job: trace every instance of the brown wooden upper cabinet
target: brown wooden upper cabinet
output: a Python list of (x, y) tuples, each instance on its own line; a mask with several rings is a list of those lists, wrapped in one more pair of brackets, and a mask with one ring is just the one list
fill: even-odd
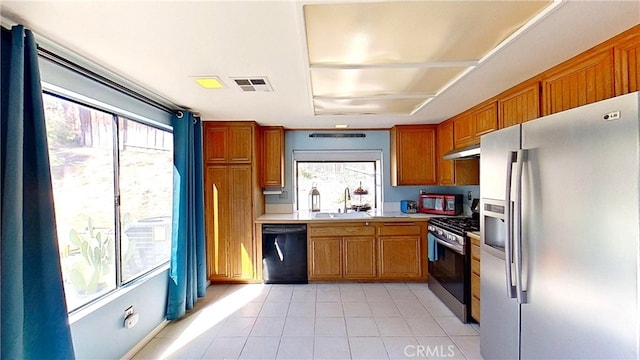
[(460, 148), (476, 144), (479, 144), (481, 135), (485, 134), (498, 129), (497, 104), (496, 100), (485, 104), (483, 104), (454, 118), (454, 142), (455, 148)]
[[(552, 68), (547, 70), (504, 92), (448, 120), (453, 121), (454, 147), (459, 148), (479, 143), (479, 136), (499, 128), (504, 128), (537, 118), (609, 98), (640, 90), (640, 23), (622, 33)], [(449, 181), (451, 177), (450, 173), (452, 165), (440, 162), (438, 170), (445, 173), (440, 175), (440, 181)]]
[(436, 154), (436, 125), (399, 125), (393, 127), (390, 132), (391, 162), (391, 186), (408, 185), (437, 185)]
[(610, 47), (596, 52), (586, 52), (562, 64), (550, 71), (543, 74), (542, 81), (543, 103), (543, 116), (574, 108), (609, 98), (614, 97), (614, 67), (613, 52)]
[(252, 159), (252, 147), (254, 126), (246, 123), (222, 122), (217, 122), (213, 123), (205, 123), (204, 156), (207, 163), (229, 164), (236, 163), (251, 163)]
[(438, 183), (442, 185), (450, 185), (455, 184), (454, 160), (443, 160), (442, 158), (445, 154), (454, 149), (454, 122), (449, 120), (439, 124), (437, 128), (437, 143), (438, 149), (437, 153), (438, 173)]
[(471, 113), (464, 113), (453, 118), (454, 130), (454, 148), (460, 148), (474, 144), (476, 142), (475, 137), (475, 127), (472, 115)]
[(499, 125), (500, 129), (519, 124), (540, 117), (540, 84), (538, 80), (532, 83), (527, 83), (522, 86), (517, 87), (500, 96), (498, 101), (499, 117)]
[(451, 119), (439, 124), (437, 128), (437, 145), (438, 183), (441, 185), (475, 185), (479, 184), (479, 159), (467, 160), (445, 160), (442, 158), (445, 154), (454, 149), (454, 123)]
[(262, 157), (262, 174), (261, 183), (262, 187), (285, 187), (284, 164), (285, 139), (284, 132), (284, 128), (279, 126), (273, 127), (262, 127)]
[(614, 57), (616, 66), (616, 95), (621, 95), (640, 90), (640, 30), (630, 32), (627, 36), (623, 37), (618, 45), (614, 47)]

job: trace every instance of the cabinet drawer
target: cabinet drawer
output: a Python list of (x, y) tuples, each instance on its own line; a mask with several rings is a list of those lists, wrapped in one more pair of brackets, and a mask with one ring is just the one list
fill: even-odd
[(480, 261), (480, 247), (478, 246), (472, 245), (471, 248), (471, 253), (472, 259), (476, 259), (476, 260)]
[(480, 263), (477, 259), (473, 258), (472, 257), (471, 264), (471, 273), (479, 276), (480, 274)]
[(388, 235), (421, 235), (421, 226), (413, 222), (408, 222), (406, 223), (385, 223), (379, 227), (379, 235), (383, 236)]
[(471, 278), (471, 292), (472, 296), (480, 297), (480, 279), (479, 275), (475, 274), (472, 273)]
[(476, 246), (479, 251), (480, 243), (480, 239), (470, 236), (472, 247), (472, 252), (473, 250), (473, 246)]
[(354, 236), (375, 235), (375, 226), (352, 225), (354, 226), (344, 226), (322, 227), (311, 227), (308, 229), (310, 237), (325, 236)]
[(480, 300), (477, 298), (472, 296), (471, 301), (471, 315), (476, 321), (480, 322)]

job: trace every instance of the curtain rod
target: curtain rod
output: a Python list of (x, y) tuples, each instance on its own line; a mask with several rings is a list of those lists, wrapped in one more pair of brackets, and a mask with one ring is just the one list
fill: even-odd
[(38, 55), (57, 64), (74, 72), (98, 82), (119, 92), (134, 98), (142, 102), (171, 114), (177, 113), (178, 109), (172, 108), (150, 98), (140, 93), (130, 89), (110, 79), (84, 67), (61, 56), (43, 48), (38, 43), (37, 47)]

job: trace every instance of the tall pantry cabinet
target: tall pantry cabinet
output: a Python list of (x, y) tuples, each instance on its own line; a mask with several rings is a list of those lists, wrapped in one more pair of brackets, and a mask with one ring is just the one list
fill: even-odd
[(258, 258), (260, 253), (256, 246), (253, 223), (256, 218), (264, 213), (264, 202), (260, 185), (260, 173), (258, 165), (260, 142), (259, 127), (253, 122), (204, 122), (203, 132), (205, 188), (205, 220), (207, 248), (207, 261), (209, 280), (219, 282), (229, 282), (257, 280), (259, 263)]

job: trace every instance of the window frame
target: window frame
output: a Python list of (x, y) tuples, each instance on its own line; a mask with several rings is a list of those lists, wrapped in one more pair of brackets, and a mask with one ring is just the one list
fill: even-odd
[(122, 232), (121, 228), (120, 179), (120, 151), (119, 147), (120, 137), (120, 120), (127, 120), (136, 122), (159, 130), (169, 132), (173, 138), (173, 128), (168, 125), (116, 107), (46, 82), (41, 81), (42, 89), (42, 96), (46, 95), (110, 115), (112, 119), (113, 133), (113, 175), (114, 197), (113, 201), (114, 219), (114, 248), (115, 284), (114, 288), (69, 311), (68, 315), (74, 315), (86, 311), (86, 309), (110, 296), (129, 287), (134, 286), (163, 268), (169, 267), (170, 258), (123, 282), (123, 267), (121, 250)]
[[(382, 150), (372, 149), (368, 150), (294, 150), (292, 158), (292, 172), (294, 199), (294, 204), (295, 210), (299, 211), (299, 203), (305, 199), (299, 199), (298, 168), (297, 162), (341, 162), (345, 163), (352, 162), (374, 162), (374, 165), (376, 173), (374, 177), (375, 189), (375, 201), (381, 210), (384, 205), (384, 155)], [(375, 181), (378, 176), (380, 182)]]

